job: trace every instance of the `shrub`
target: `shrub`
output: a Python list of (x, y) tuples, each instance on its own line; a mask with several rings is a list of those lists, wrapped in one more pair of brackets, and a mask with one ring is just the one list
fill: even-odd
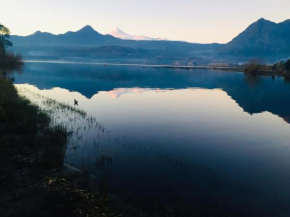
[(48, 126), (50, 120), (49, 117), (36, 106), (31, 104), (30, 101), (22, 97), (18, 96), (17, 92), (14, 86), (8, 81), (0, 78), (0, 123), (5, 124), (5, 130), (7, 133), (22, 134), (31, 134), (36, 133), (39, 128), (44, 128)]
[(40, 158), (42, 165), (52, 168), (57, 168), (61, 166), (62, 166), (65, 157), (67, 140), (68, 138), (68, 134), (66, 128), (63, 126), (54, 126), (56, 127), (51, 127), (47, 129), (46, 128), (45, 134), (40, 137), (38, 141), (39, 145), (40, 143), (42, 147), (42, 152)]
[(285, 69), (290, 70), (290, 59), (286, 61), (285, 65)]
[(19, 54), (7, 53), (5, 53), (0, 54), (0, 68), (3, 75), (4, 71), (6, 73), (11, 73), (14, 71), (21, 72), (22, 68), (22, 67), (24, 64), (22, 60), (22, 56)]
[(261, 67), (261, 63), (260, 60), (256, 59), (251, 59), (246, 65), (245, 72), (249, 74), (254, 74), (258, 72)]

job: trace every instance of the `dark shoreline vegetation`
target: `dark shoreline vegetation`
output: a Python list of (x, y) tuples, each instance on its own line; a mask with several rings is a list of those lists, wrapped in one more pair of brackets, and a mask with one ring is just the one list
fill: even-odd
[(22, 56), (19, 54), (15, 54), (7, 50), (9, 48), (13, 46), (13, 43), (9, 40), (10, 38), (10, 30), (6, 27), (4, 25), (0, 24), (0, 78), (14, 78), (10, 76), (12, 76), (13, 72), (17, 72), (20, 73), (24, 64), (22, 60)]
[(266, 65), (261, 63), (259, 59), (251, 59), (246, 65), (245, 70), (244, 68), (245, 74), (247, 74), (255, 76), (257, 75), (280, 76), (285, 78), (285, 80), (289, 80), (290, 78), (290, 59), (285, 62), (280, 61), (280, 62), (273, 65)]
[(0, 167), (1, 216), (120, 216), (110, 210), (109, 206), (110, 202), (106, 191), (101, 189), (93, 183), (86, 171), (78, 172), (67, 170), (63, 167), (64, 157), (68, 137), (70, 133), (62, 126), (50, 126), (51, 121), (49, 116), (37, 106), (31, 104), (29, 100), (19, 96), (11, 81), (1, 78), (0, 83), (0, 131), (1, 135), (0, 142), (0, 158), (1, 162)]
[(290, 59), (285, 62), (281, 61), (275, 64), (271, 65), (262, 64), (259, 59), (252, 59), (247, 63), (243, 66), (237, 66), (223, 67), (215, 66), (217, 67), (205, 66), (172, 66), (168, 65), (160, 66), (146, 66), (144, 67), (163, 68), (172, 68), (189, 70), (192, 69), (207, 69), (225, 71), (230, 71), (245, 72), (245, 74), (248, 74), (254, 76), (258, 75), (265, 76), (279, 76), (283, 77), (287, 80), (289, 80), (290, 78)]

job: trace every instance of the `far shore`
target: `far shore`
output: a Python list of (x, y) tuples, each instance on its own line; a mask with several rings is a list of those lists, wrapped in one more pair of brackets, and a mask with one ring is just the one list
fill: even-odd
[[(156, 65), (142, 64), (118, 63), (104, 63), (86, 62), (64, 61), (56, 61), (50, 60), (52, 61), (38, 60), (24, 60), (24, 62), (29, 63), (41, 63), (62, 64), (72, 64), (93, 65), (101, 65), (106, 67), (107, 66), (130, 66), (146, 68), (151, 68), (160, 69), (160, 68), (167, 69), (180, 69), (187, 70), (204, 69), (208, 70), (225, 71), (230, 72), (228, 71), (241, 72), (245, 73), (246, 66), (233, 66), (225, 67), (203, 66), (188, 66), (166, 65), (160, 65), (154, 64)], [(253, 75), (268, 76), (279, 76), (284, 77), (286, 78), (285, 74), (283, 70), (260, 69), (254, 73), (251, 74)]]
[(33, 60), (24, 60), (24, 62), (29, 63), (43, 63), (62, 64), (77, 64), (94, 65), (113, 66), (132, 66), (152, 68), (164, 68), (183, 69), (188, 69), (186, 70), (193, 69), (204, 69), (223, 70), (235, 70), (240, 71), (245, 69), (245, 67), (236, 67), (238, 66), (232, 67), (223, 67), (203, 66), (193, 66), (165, 65), (160, 65), (156, 64), (152, 65), (146, 64), (140, 64), (120, 63), (102, 63), (88, 62), (84, 62), (64, 61), (57, 61)]

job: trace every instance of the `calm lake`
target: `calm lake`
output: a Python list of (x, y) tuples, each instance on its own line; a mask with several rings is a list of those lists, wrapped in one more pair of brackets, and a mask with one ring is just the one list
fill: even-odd
[(15, 86), (32, 99), (31, 92), (74, 106), (74, 98), (79, 102), (77, 108), (85, 111), (91, 118), (91, 125), (76, 118), (75, 114), (66, 113), (67, 117), (57, 117), (74, 126), (77, 132), (67, 151), (66, 160), (67, 164), (79, 168), (87, 168), (97, 181), (106, 183), (110, 192), (115, 196), (144, 209), (153, 209), (158, 206), (175, 206), (180, 203), (185, 204), (193, 209), (205, 209), (209, 207), (219, 210), (232, 210), (233, 216), (290, 216), (290, 83), (279, 77), (251, 77), (238, 72), (223, 72), (206, 70), (158, 69), (140, 67), (42, 63), (26, 63), (22, 75), (16, 75)]

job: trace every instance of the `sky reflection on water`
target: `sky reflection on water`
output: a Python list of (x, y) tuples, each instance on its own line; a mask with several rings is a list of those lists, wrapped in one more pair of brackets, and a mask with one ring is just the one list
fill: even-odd
[[(79, 107), (92, 116), (111, 133), (101, 141), (102, 149), (93, 144), (94, 130), (83, 134), (92, 142), (87, 145), (80, 145), (72, 157), (66, 159), (79, 167), (85, 162), (91, 164), (95, 173), (106, 178), (112, 191), (130, 200), (151, 203), (158, 201), (165, 203), (174, 203), (178, 201), (214, 203), (222, 198), (225, 204), (232, 203), (244, 207), (254, 213), (265, 213), (265, 216), (289, 212), (290, 192), (289, 182), (290, 174), (290, 126), (286, 120), (290, 115), (289, 106), (290, 86), (280, 78), (247, 78), (241, 73), (202, 71), (187, 72), (183, 71), (130, 68), (79, 66), (75, 67), (59, 65), (37, 64), (29, 64), (22, 77), (16, 76), (17, 89), (25, 89), (73, 105), (73, 99), (79, 100)], [(105, 168), (96, 167), (96, 162), (101, 153), (110, 156), (113, 161)]]

